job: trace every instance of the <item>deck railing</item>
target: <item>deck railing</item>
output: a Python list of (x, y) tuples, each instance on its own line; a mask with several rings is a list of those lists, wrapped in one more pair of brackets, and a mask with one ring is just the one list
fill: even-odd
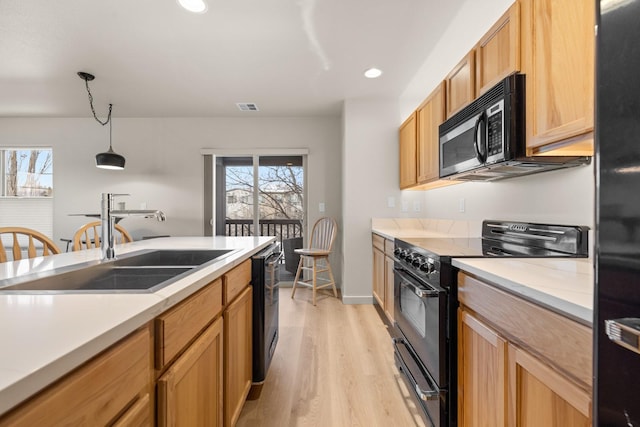
[(298, 237), (302, 237), (302, 221), (293, 219), (260, 219), (258, 226), (259, 228), (258, 233), (255, 233), (253, 220), (235, 219), (226, 219), (225, 224), (226, 236), (250, 236), (254, 235), (267, 236), (276, 236), (282, 245), (283, 239)]

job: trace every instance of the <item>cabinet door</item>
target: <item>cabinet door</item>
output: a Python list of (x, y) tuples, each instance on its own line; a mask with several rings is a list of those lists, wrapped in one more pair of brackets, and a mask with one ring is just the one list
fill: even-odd
[(201, 334), (169, 368), (159, 379), (157, 383), (157, 394), (158, 426), (189, 426), (193, 425), (222, 426), (223, 345), (223, 319), (219, 318)]
[(394, 259), (386, 255), (384, 259), (385, 263), (384, 273), (385, 277), (384, 283), (385, 291), (385, 301), (384, 310), (387, 317), (393, 325), (394, 319), (394, 274), (393, 270), (394, 266)]
[(252, 289), (249, 285), (227, 308), (224, 313), (225, 332), (224, 339), (224, 427), (235, 426), (252, 383)]
[(383, 252), (374, 246), (373, 249), (373, 295), (380, 307), (384, 309), (384, 302), (385, 294), (384, 290), (385, 274), (385, 257)]
[(475, 58), (474, 51), (471, 51), (458, 63), (445, 79), (446, 85), (446, 105), (447, 119), (467, 105), (475, 99)]
[(417, 179), (418, 183), (425, 183), (437, 180), (439, 179), (439, 126), (444, 120), (445, 110), (445, 82), (443, 81), (429, 96), (422, 105), (418, 108), (417, 113)]
[(475, 48), (476, 60), (476, 97), (492, 87), (505, 77), (520, 70), (520, 14), (519, 3), (515, 2), (509, 9), (483, 37)]
[(591, 400), (589, 394), (526, 352), (509, 344), (510, 391), (512, 395), (510, 400), (515, 403), (515, 409), (510, 412), (511, 425), (525, 427), (535, 427), (539, 426), (552, 427), (586, 427), (591, 426)]
[(507, 342), (477, 319), (465, 311), (460, 311), (458, 351), (459, 366), (458, 371), (458, 410), (460, 426), (484, 426), (501, 427), (506, 425), (506, 402), (507, 392), (506, 385), (507, 363), (506, 358)]
[(416, 116), (415, 111), (411, 116), (407, 118), (400, 128), (399, 133), (399, 158), (400, 162), (399, 166), (400, 172), (400, 188), (403, 189), (407, 188), (416, 184), (417, 175), (416, 172), (416, 141), (417, 133)]
[(526, 74), (527, 149), (534, 149), (555, 142), (589, 133), (593, 130), (594, 102), (594, 21), (595, 9), (592, 3), (580, 0), (553, 1), (549, 0), (521, 0), (523, 70)]

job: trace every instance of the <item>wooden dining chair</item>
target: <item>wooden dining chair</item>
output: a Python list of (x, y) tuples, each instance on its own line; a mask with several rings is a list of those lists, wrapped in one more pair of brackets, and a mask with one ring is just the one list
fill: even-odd
[[(5, 262), (9, 261), (2, 238), (3, 235), (12, 235), (12, 241), (11, 250), (14, 261), (23, 259), (23, 250), (21, 246), (21, 241), (27, 240), (28, 244), (26, 248), (26, 254), (27, 258), (34, 258), (38, 256), (45, 256), (62, 253), (56, 245), (49, 237), (35, 230), (22, 227), (0, 227), (0, 262)], [(35, 241), (39, 241), (41, 245), (36, 246)], [(23, 239), (19, 239), (22, 235)]]
[[(73, 250), (76, 251), (85, 249), (100, 248), (101, 246), (101, 221), (95, 221), (86, 224), (78, 229), (75, 233), (73, 239)], [(122, 243), (132, 242), (133, 240), (131, 236), (124, 227), (118, 224), (115, 224), (114, 229), (115, 233), (114, 233), (115, 244)]]
[[(309, 243), (309, 247), (305, 249), (295, 249), (294, 252), (300, 255), (300, 259), (293, 286), (291, 298), (294, 298), (296, 287), (299, 285), (312, 288), (313, 292), (312, 300), (315, 307), (316, 303), (316, 296), (317, 290), (331, 286), (335, 297), (338, 297), (334, 278), (329, 261), (329, 257), (337, 232), (337, 225), (335, 220), (327, 217), (322, 217), (316, 222), (313, 227)], [(311, 271), (311, 279), (307, 281), (300, 280), (300, 275), (306, 270)], [(321, 273), (326, 273), (329, 278), (320, 276)]]

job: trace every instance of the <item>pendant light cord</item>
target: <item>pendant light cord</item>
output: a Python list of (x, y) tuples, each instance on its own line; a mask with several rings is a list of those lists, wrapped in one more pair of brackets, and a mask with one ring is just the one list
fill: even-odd
[[(93, 104), (93, 97), (91, 93), (89, 88), (88, 79), (85, 78), (85, 83), (88, 94), (89, 101), (90, 103), (90, 107), (93, 114), (93, 116), (97, 122), (104, 126), (110, 122), (112, 111), (112, 105), (114, 104), (109, 104), (109, 108), (108, 115), (107, 119), (104, 122), (99, 119), (98, 118), (95, 111)], [(111, 130), (110, 128), (110, 132), (111, 134)]]

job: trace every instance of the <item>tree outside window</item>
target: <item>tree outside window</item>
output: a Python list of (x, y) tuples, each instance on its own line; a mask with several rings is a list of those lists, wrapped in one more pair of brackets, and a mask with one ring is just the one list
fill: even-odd
[(48, 148), (6, 148), (0, 150), (0, 179), (2, 184), (0, 190), (0, 196), (9, 197), (53, 197), (53, 168), (52, 149)]

